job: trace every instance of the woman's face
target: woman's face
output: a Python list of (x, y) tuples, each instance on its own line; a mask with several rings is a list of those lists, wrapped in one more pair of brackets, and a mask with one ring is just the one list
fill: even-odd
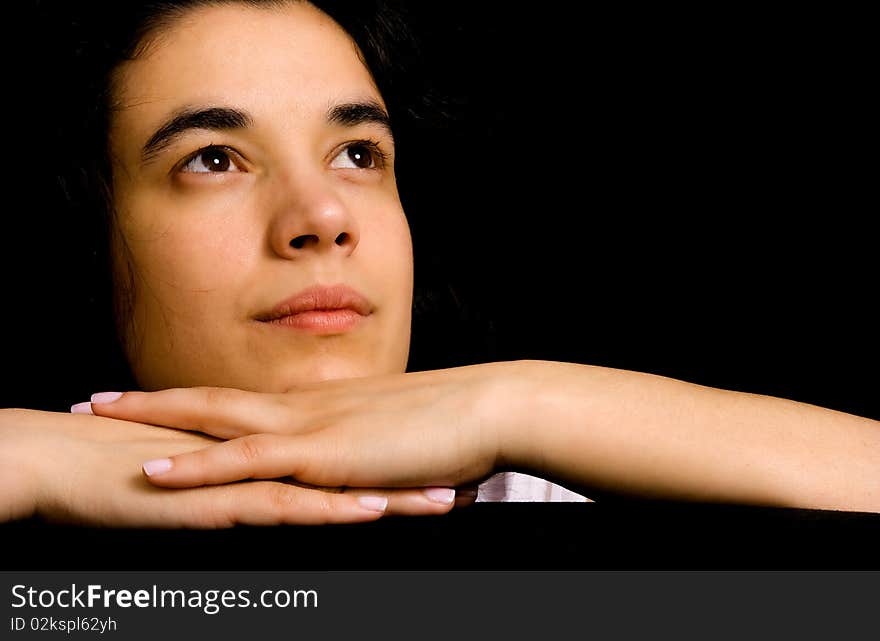
[[(257, 8), (234, 4), (193, 10), (157, 35), (142, 56), (117, 70), (110, 133), (114, 197), (117, 212), (116, 273), (118, 283), (134, 282), (133, 319), (126, 332), (127, 354), (136, 378), (143, 389), (205, 385), (280, 392), (300, 383), (405, 371), (409, 346), (413, 279), (412, 246), (408, 225), (398, 197), (393, 167), (393, 140), (386, 123), (384, 103), (352, 40), (335, 22), (309, 4), (292, 3), (284, 8)], [(353, 316), (354, 326), (305, 329), (287, 321), (266, 322), (265, 316), (284, 301), (313, 286), (347, 285), (366, 297), (371, 313)]]

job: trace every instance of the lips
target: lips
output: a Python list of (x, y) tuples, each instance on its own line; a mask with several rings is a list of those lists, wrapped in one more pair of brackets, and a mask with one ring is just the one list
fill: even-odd
[(292, 297), (280, 302), (270, 310), (256, 316), (256, 321), (269, 322), (290, 316), (294, 316), (305, 312), (343, 310), (352, 310), (363, 316), (369, 315), (373, 309), (372, 304), (361, 294), (347, 285), (338, 284), (331, 286), (324, 286), (318, 285), (307, 288)]

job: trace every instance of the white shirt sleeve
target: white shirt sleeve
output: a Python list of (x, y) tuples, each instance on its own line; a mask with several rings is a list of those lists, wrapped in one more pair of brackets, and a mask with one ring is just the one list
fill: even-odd
[(503, 472), (492, 476), (479, 486), (476, 502), (593, 502), (589, 499), (561, 486), (540, 478), (517, 472)]

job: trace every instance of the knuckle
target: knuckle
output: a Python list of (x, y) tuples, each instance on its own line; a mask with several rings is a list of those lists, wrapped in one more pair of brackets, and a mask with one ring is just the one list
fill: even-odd
[(335, 496), (318, 490), (312, 490), (300, 488), (284, 484), (273, 484), (269, 490), (268, 499), (271, 513), (277, 522), (296, 524), (302, 523), (323, 524), (331, 522), (336, 511), (334, 500)]
[(241, 461), (244, 465), (251, 465), (260, 461), (264, 457), (272, 435), (264, 434), (254, 434), (242, 437), (238, 439), (238, 454)]
[(277, 513), (285, 514), (296, 511), (300, 503), (299, 496), (296, 489), (284, 484), (272, 484), (267, 487), (268, 491), (268, 500), (273, 511)]
[(322, 523), (327, 523), (333, 520), (333, 515), (338, 511), (337, 507), (340, 495), (326, 492), (320, 492), (316, 502), (315, 508), (316, 520)]
[(208, 409), (214, 408), (228, 400), (230, 395), (228, 390), (226, 388), (212, 387), (199, 387), (201, 397), (204, 404)]

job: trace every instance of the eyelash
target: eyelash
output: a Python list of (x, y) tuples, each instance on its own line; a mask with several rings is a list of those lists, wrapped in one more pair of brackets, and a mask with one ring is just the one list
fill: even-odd
[(227, 146), (221, 145), (210, 144), (199, 149), (191, 153), (178, 163), (177, 171), (184, 173), (227, 173), (225, 172), (187, 172), (183, 171), (186, 167), (201, 155), (209, 151), (218, 150), (230, 157), (230, 160), (234, 162), (242, 157), (235, 150)]
[[(342, 146), (333, 156), (334, 159), (344, 152), (354, 147), (360, 146), (369, 150), (373, 157), (374, 167), (366, 168), (362, 168), (368, 170), (377, 170), (385, 168), (390, 155), (383, 151), (379, 142), (372, 139), (364, 139), (349, 142)], [(195, 151), (183, 159), (178, 166), (178, 171), (181, 171), (193, 161), (201, 155), (209, 151), (215, 150), (219, 150), (229, 155), (233, 161), (237, 158), (241, 158), (240, 154), (230, 147), (223, 145), (210, 144)], [(225, 172), (182, 172), (185, 173), (227, 173)]]

